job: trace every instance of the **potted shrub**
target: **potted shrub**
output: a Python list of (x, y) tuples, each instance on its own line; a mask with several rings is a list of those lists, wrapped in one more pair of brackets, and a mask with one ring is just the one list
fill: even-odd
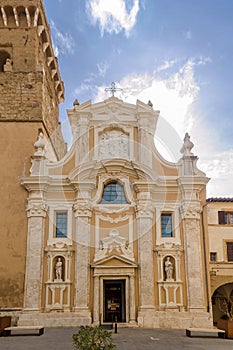
[(108, 350), (115, 349), (116, 346), (112, 343), (112, 340), (111, 333), (104, 329), (100, 326), (93, 327), (89, 326), (81, 326), (78, 332), (79, 333), (73, 334), (72, 340), (73, 344), (73, 345), (76, 350)]
[(216, 301), (219, 309), (223, 314), (223, 316), (218, 320), (217, 324), (217, 328), (224, 330), (225, 330), (226, 334), (226, 338), (232, 338), (233, 340), (233, 301), (231, 297), (228, 297), (223, 296), (216, 298)]

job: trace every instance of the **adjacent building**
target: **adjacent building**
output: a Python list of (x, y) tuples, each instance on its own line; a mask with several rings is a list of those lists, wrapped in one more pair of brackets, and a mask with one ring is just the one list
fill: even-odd
[(215, 324), (219, 318), (223, 316), (223, 308), (220, 301), (225, 299), (229, 300), (233, 300), (233, 198), (207, 198), (208, 206), (208, 224), (209, 246), (210, 275), (211, 281), (211, 292), (213, 308), (213, 318)]

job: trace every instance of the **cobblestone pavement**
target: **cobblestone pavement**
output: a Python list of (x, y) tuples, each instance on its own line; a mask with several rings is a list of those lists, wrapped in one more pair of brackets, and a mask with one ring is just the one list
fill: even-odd
[[(117, 350), (175, 350), (179, 349), (186, 350), (228, 350), (233, 349), (233, 340), (224, 339), (218, 338), (214, 335), (199, 337), (201, 336), (195, 336), (191, 338), (185, 336), (185, 330), (150, 329), (132, 328), (118, 328), (118, 334), (113, 333), (112, 336), (114, 342), (117, 346)], [(74, 328), (46, 328), (43, 336), (24, 335), (5, 337), (0, 337), (0, 350), (75, 350), (72, 346), (72, 334), (78, 330)]]

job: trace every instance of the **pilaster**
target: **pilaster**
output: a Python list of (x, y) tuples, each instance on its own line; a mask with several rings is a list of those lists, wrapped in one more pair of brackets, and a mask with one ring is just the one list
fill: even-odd
[(154, 282), (153, 263), (152, 240), (152, 231), (153, 215), (152, 204), (149, 202), (145, 205), (139, 203), (137, 207), (136, 215), (137, 219), (138, 237), (138, 248), (139, 270), (139, 310), (148, 309), (154, 309)]
[(87, 206), (83, 206), (76, 204), (73, 209), (74, 209), (75, 219), (75, 244), (76, 248), (75, 261), (75, 310), (82, 312), (89, 312), (90, 281), (90, 224), (91, 210)]
[(130, 275), (129, 278), (130, 281), (129, 286), (130, 284), (129, 293), (130, 291), (129, 300), (129, 323), (134, 324), (136, 324), (136, 316), (135, 299), (135, 277), (134, 275)]
[(46, 216), (47, 210), (47, 205), (42, 201), (35, 203), (29, 203), (27, 208), (28, 226), (27, 253), (26, 269), (25, 282), (25, 292), (24, 307), (25, 311), (39, 311), (41, 306), (41, 295), (43, 272), (43, 258), (44, 236), (44, 221)]
[(99, 325), (101, 320), (100, 319), (100, 277), (99, 275), (95, 275), (94, 278), (94, 297), (93, 314), (93, 324), (95, 325)]
[(200, 204), (195, 206), (190, 204), (188, 208), (183, 205), (181, 208), (181, 214), (183, 226), (184, 240), (184, 248), (185, 260), (186, 272), (187, 294), (187, 305), (189, 310), (198, 311), (205, 310), (205, 287), (204, 274), (203, 255), (201, 238), (202, 232), (201, 224), (200, 219), (200, 215), (201, 211)]

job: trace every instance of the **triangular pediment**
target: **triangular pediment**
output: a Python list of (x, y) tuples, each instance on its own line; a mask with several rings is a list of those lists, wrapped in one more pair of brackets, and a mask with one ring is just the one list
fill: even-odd
[(128, 259), (124, 257), (117, 255), (114, 254), (114, 255), (109, 256), (98, 261), (97, 261), (91, 265), (94, 268), (101, 268), (105, 267), (118, 268), (130, 267), (137, 268), (138, 266), (135, 262), (131, 261)]

